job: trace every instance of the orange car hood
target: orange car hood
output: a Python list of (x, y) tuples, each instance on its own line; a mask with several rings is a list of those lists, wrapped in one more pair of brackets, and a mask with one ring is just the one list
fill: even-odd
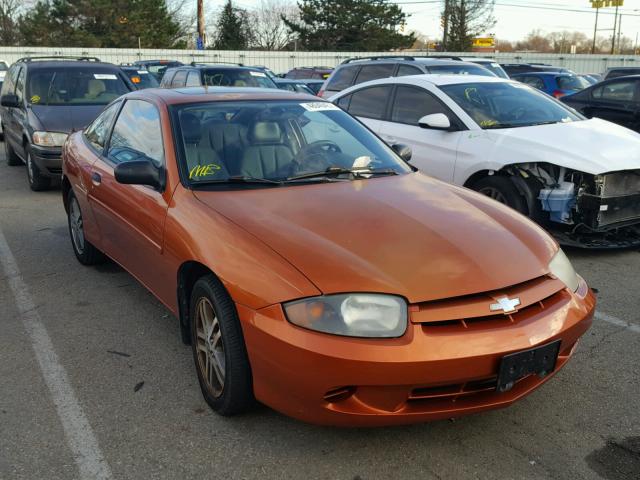
[(298, 269), (324, 293), (361, 291), (394, 293), (406, 297), (411, 303), (497, 289), (522, 282), (547, 273), (549, 261), (557, 249), (555, 241), (529, 219), (475, 192), (449, 185), (418, 173), (398, 176), (332, 183), (224, 191), (195, 191), (196, 197), (267, 244)]

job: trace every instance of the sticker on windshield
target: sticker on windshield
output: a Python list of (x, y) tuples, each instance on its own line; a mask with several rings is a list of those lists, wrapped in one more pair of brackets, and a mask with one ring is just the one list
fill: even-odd
[(221, 170), (221, 166), (214, 164), (208, 164), (206, 165), (198, 165), (192, 168), (189, 173), (189, 179), (196, 178), (204, 177), (205, 176), (214, 175), (217, 171)]
[(258, 77), (266, 77), (266, 74), (264, 72), (254, 71), (249, 71), (250, 75)]
[(100, 80), (117, 80), (117, 76), (114, 74), (93, 74), (94, 78)]
[(367, 156), (362, 156), (355, 158), (355, 159), (352, 165), (352, 169), (360, 169), (367, 168), (371, 162), (371, 157)]
[(149, 73), (148, 71), (144, 70), (138, 70), (137, 73), (141, 75), (145, 75)]
[(301, 103), (300, 105), (308, 111), (314, 112), (316, 111), (337, 110), (341, 110), (337, 106), (331, 103), (327, 102), (311, 102), (309, 103)]
[(41, 98), (41, 97), (37, 95), (33, 95), (30, 100), (32, 104), (36, 104), (40, 102)]

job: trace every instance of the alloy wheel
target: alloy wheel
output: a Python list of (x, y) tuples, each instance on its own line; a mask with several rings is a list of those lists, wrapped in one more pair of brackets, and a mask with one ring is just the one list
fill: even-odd
[(196, 317), (197, 349), (198, 365), (201, 371), (203, 379), (214, 397), (219, 397), (222, 393), (224, 386), (226, 372), (225, 367), (225, 355), (220, 325), (214, 309), (209, 299), (204, 296), (198, 300), (195, 313)]
[(32, 160), (31, 153), (27, 151), (27, 171), (29, 182), (32, 183), (34, 182), (35, 175), (33, 162)]
[(79, 206), (77, 199), (74, 197), (71, 201), (69, 207), (69, 222), (73, 244), (80, 255), (84, 252), (85, 244), (82, 215)]
[(499, 190), (495, 188), (491, 187), (487, 187), (480, 189), (479, 192), (501, 203), (506, 204), (507, 204), (506, 198), (505, 197), (503, 193)]

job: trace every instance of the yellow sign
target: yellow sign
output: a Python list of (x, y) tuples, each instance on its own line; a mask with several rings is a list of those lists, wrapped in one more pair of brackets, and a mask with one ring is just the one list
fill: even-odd
[(624, 3), (624, 0), (590, 0), (590, 1), (592, 8), (618, 7), (622, 7)]
[(478, 37), (473, 39), (473, 46), (476, 47), (494, 47), (495, 45), (495, 38), (493, 37)]

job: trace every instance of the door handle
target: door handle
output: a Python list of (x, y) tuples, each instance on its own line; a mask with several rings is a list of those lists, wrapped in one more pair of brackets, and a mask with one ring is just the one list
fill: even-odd
[(91, 175), (91, 179), (93, 184), (96, 185), (96, 186), (101, 184), (101, 175), (98, 173), (97, 172), (93, 172)]

